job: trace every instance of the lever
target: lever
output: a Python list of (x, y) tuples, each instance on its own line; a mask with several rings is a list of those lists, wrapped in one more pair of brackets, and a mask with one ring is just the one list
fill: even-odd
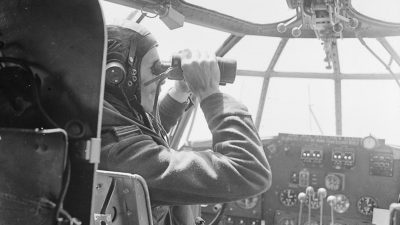
[(336, 204), (336, 202), (337, 200), (335, 196), (330, 195), (329, 197), (328, 195), (327, 201), (331, 208), (331, 225), (334, 225), (335, 224), (334, 219), (334, 208)]
[(311, 224), (311, 202), (313, 199), (315, 193), (313, 188), (312, 186), (308, 186), (306, 189), (306, 194), (308, 198), (308, 223), (306, 224)]
[(303, 192), (302, 192), (298, 194), (298, 199), (300, 203), (299, 213), (298, 220), (298, 225), (301, 225), (302, 217), (302, 213), (303, 203), (305, 202), (306, 198), (306, 194)]
[(327, 196), (327, 192), (325, 188), (319, 188), (317, 192), (318, 198), (319, 198), (320, 206), (320, 225), (323, 225), (323, 204), (324, 200)]

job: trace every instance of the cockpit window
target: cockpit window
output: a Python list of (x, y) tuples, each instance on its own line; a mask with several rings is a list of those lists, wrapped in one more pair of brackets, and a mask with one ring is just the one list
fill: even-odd
[[(387, 143), (400, 145), (400, 139), (394, 137), (399, 134), (400, 106), (400, 89), (389, 72), (360, 42), (357, 38), (337, 38), (335, 43), (325, 43), (337, 46), (337, 53), (324, 49), (323, 40), (316, 38), (294, 38), (290, 36), (287, 42), (278, 37), (244, 35), (223, 57), (236, 59), (238, 67), (236, 81), (220, 88), (246, 104), (262, 136), (273, 136), (283, 132), (308, 134), (341, 135), (362, 137), (370, 134), (387, 139)], [(223, 31), (200, 26), (185, 22), (183, 27), (171, 31), (158, 18), (152, 19), (146, 17), (140, 22), (153, 33), (159, 42), (159, 52), (161, 61), (170, 61), (171, 54), (185, 48), (192, 48), (215, 52), (219, 49), (231, 34)], [(193, 4), (253, 23), (265, 24), (279, 22), (295, 15), (295, 10), (288, 8), (287, 1), (276, 0), (270, 1), (258, 0), (247, 3), (240, 1), (187, 0), (186, 3)], [(400, 22), (400, 2), (396, 0), (388, 0), (376, 2), (368, 2), (361, 0), (352, 0), (355, 9), (369, 17), (391, 22)], [(212, 140), (201, 111), (197, 111), (187, 125), (181, 143)], [(107, 2), (102, 2), (107, 23), (115, 23), (119, 20), (130, 18), (137, 19), (141, 11)], [(400, 67), (375, 38), (363, 38), (369, 47), (382, 59), (398, 77), (400, 73)], [(400, 55), (400, 36), (385, 38), (395, 51)], [(339, 103), (341, 107), (342, 126), (339, 130), (336, 125), (337, 119), (335, 106)], [(275, 54), (279, 54), (274, 67), (270, 67)], [(164, 92), (173, 85), (171, 81), (167, 81)], [(337, 60), (339, 67), (335, 69), (332, 60)], [(281, 52), (275, 53), (281, 46), (284, 45)], [(266, 73), (271, 77), (268, 81)], [(267, 88), (262, 86), (268, 82)], [(337, 86), (336, 80), (342, 87)], [(328, 54), (330, 59), (326, 60)]]
[(222, 0), (214, 1), (216, 0), (187, 0), (188, 3), (194, 4), (232, 16), (241, 19), (254, 23), (273, 23), (282, 20), (286, 19), (295, 15), (295, 13), (293, 10), (289, 10), (287, 6), (286, 1), (278, 0), (272, 0), (268, 1), (262, 0), (254, 0), (247, 2), (242, 1)]
[(370, 17), (388, 22), (399, 23), (400, 23), (400, 2), (397, 0), (384, 0), (377, 2), (373, 1), (355, 0), (351, 0), (352, 4), (355, 9), (361, 13)]

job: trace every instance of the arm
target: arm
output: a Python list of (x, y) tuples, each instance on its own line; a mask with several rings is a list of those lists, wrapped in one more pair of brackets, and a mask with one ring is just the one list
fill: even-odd
[(178, 120), (184, 112), (185, 109), (187, 105), (186, 102), (179, 102), (173, 98), (170, 94), (167, 94), (161, 101), (159, 105), (159, 112), (160, 118), (162, 125), (166, 131), (167, 132), (169, 132), (172, 127), (176, 124)]
[[(263, 150), (262, 145), (246, 107), (227, 95), (217, 93), (203, 100), (201, 104), (213, 136), (213, 150), (196, 151), (177, 151), (158, 144), (149, 135), (143, 134), (125, 136), (118, 141), (114, 138), (110, 138), (110, 133), (103, 133), (102, 142), (101, 168), (105, 169), (139, 174), (145, 178), (149, 187), (153, 203), (174, 205), (232, 201), (255, 195), (266, 191), (271, 183), (271, 172)], [(103, 119), (107, 120), (109, 112), (105, 109)]]
[(175, 85), (169, 90), (167, 95), (161, 100), (159, 107), (159, 113), (161, 122), (166, 132), (169, 132), (171, 128), (175, 125), (187, 106), (187, 102), (190, 93), (188, 88), (184, 81), (175, 81)]

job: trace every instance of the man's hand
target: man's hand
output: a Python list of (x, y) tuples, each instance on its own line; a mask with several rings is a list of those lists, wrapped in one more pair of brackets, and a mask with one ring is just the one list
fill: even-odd
[(220, 75), (220, 71), (216, 59), (215, 55), (211, 55), (203, 52), (190, 50), (187, 49), (180, 52), (181, 61), (181, 65), (183, 72), (183, 76), (191, 91), (201, 101), (206, 98), (212, 94), (220, 92), (219, 87)]

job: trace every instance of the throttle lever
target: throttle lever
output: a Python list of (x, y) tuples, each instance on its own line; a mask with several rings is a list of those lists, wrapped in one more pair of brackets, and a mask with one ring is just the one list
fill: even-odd
[(302, 213), (303, 203), (305, 202), (306, 198), (306, 194), (303, 192), (302, 192), (298, 194), (298, 198), (300, 203), (299, 211), (298, 220), (298, 225), (301, 225), (302, 217)]
[(331, 195), (327, 198), (327, 201), (331, 208), (331, 223), (329, 224), (333, 225), (335, 224), (334, 219), (334, 208), (336, 204), (337, 199), (336, 198), (335, 196)]
[(327, 196), (327, 192), (325, 188), (319, 188), (317, 192), (318, 198), (319, 198), (320, 206), (320, 225), (323, 225), (323, 204), (324, 200)]
[(313, 199), (315, 192), (313, 187), (312, 186), (308, 186), (306, 189), (306, 194), (308, 198), (308, 220), (307, 224), (311, 224), (311, 203)]

